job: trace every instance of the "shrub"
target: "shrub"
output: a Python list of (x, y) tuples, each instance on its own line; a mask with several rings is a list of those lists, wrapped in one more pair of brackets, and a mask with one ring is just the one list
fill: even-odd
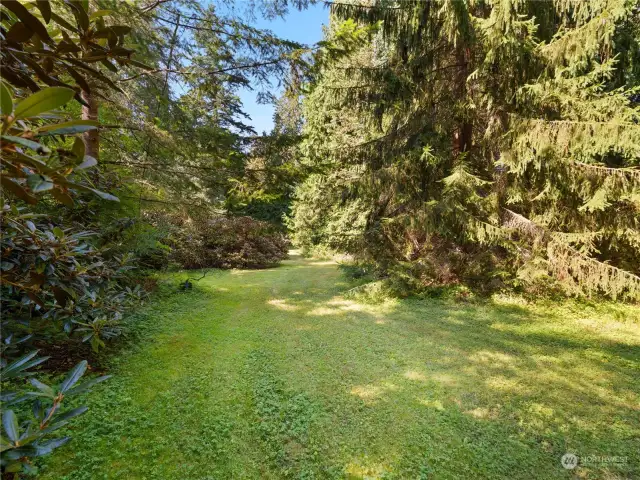
[(274, 225), (248, 217), (229, 217), (223, 216), (213, 217), (205, 216), (166, 215), (156, 217), (156, 224), (167, 223), (171, 224), (170, 244), (172, 248), (171, 258), (183, 268), (189, 269), (204, 268), (245, 268), (256, 269), (274, 266), (287, 257), (288, 245), (286, 237)]
[(148, 223), (145, 215), (141, 218), (126, 215), (132, 215), (125, 207), (118, 212), (126, 216), (114, 218), (107, 218), (100, 230), (97, 244), (108, 248), (112, 254), (123, 255), (128, 254), (133, 255), (136, 259), (137, 272), (143, 277), (147, 270), (163, 270), (169, 266), (171, 249), (167, 243), (169, 232), (166, 226), (159, 228)]
[[(9, 89), (5, 84), (0, 84), (2, 96), (2, 122), (3, 138), (1, 154), (3, 207), (0, 215), (2, 259), (0, 283), (3, 318), (2, 328), (5, 341), (0, 352), (3, 358), (15, 358), (34, 340), (43, 340), (50, 344), (75, 331), (96, 350), (105, 340), (118, 334), (118, 323), (124, 308), (132, 298), (140, 299), (141, 291), (118, 284), (130, 268), (128, 255), (108, 256), (91, 244), (94, 234), (87, 229), (66, 226), (51, 220), (51, 206), (61, 204), (72, 206), (81, 201), (80, 191), (90, 192), (103, 199), (118, 200), (113, 195), (94, 189), (85, 171), (96, 166), (96, 159), (86, 155), (82, 139), (76, 136), (69, 149), (57, 147), (66, 137), (97, 128), (97, 123), (92, 121), (50, 121), (59, 117), (53, 109), (66, 105), (74, 97), (74, 90), (63, 87), (45, 88), (15, 104)], [(20, 343), (6, 342), (6, 338), (21, 339)], [(43, 197), (45, 201), (36, 206)]]
[(126, 287), (127, 275), (132, 268), (128, 255), (110, 257), (91, 245), (92, 232), (63, 229), (48, 222), (33, 214), (23, 213), (17, 208), (6, 208), (0, 213), (2, 261), (0, 265), (2, 272), (2, 310), (6, 320), (2, 322), (3, 337), (13, 335), (17, 338), (28, 334), (35, 340), (43, 340), (49, 343), (69, 334), (76, 334), (84, 341), (90, 342), (94, 351), (104, 344), (104, 340), (119, 334), (119, 322), (125, 309), (140, 300), (143, 294), (140, 287)]
[[(9, 364), (0, 363), (0, 379), (3, 387), (0, 399), (2, 406), (2, 446), (0, 454), (0, 464), (5, 475), (13, 474), (16, 479), (20, 472), (31, 474), (38, 473), (30, 460), (35, 457), (46, 455), (69, 441), (70, 437), (53, 437), (52, 434), (68, 424), (70, 420), (86, 412), (87, 406), (80, 406), (70, 410), (62, 411), (63, 399), (86, 392), (95, 385), (109, 378), (109, 376), (97, 377), (76, 385), (88, 367), (86, 360), (78, 363), (59, 384), (50, 386), (32, 377), (33, 373), (27, 370), (44, 362), (46, 357), (37, 358), (37, 351), (33, 351)], [(33, 389), (26, 391), (24, 385), (17, 391), (7, 391), (5, 386), (9, 386), (9, 381), (15, 381), (30, 376), (29, 381)], [(11, 406), (28, 403), (30, 408), (21, 407), (16, 415)]]
[[(73, 97), (85, 104), (82, 93), (104, 97), (108, 88), (119, 90), (115, 83), (96, 66), (97, 58), (111, 73), (119, 70), (113, 62), (137, 64), (131, 57), (134, 51), (124, 47), (129, 28), (121, 25), (107, 25), (103, 14), (90, 15), (89, 2), (59, 2), (53, 12), (50, 2), (2, 2), (2, 32), (0, 98), (0, 183), (1, 263), (0, 288), (2, 319), (2, 340), (0, 344), (0, 367), (2, 426), (0, 464), (3, 478), (19, 478), (20, 472), (34, 472), (28, 458), (47, 454), (67, 442), (69, 438), (51, 438), (51, 434), (87, 409), (83, 406), (66, 412), (59, 411), (63, 398), (85, 390), (105, 377), (74, 386), (87, 369), (86, 361), (78, 363), (58, 386), (49, 386), (31, 377), (30, 384), (38, 390), (24, 393), (24, 377), (34, 375), (28, 369), (41, 363), (47, 358), (35, 358), (37, 351), (25, 352), (35, 340), (50, 345), (76, 332), (95, 349), (118, 332), (118, 322), (123, 308), (131, 299), (140, 297), (140, 289), (119, 284), (128, 269), (128, 256), (116, 256), (98, 248), (90, 228), (73, 226), (69, 218), (62, 222), (52, 220), (63, 205), (72, 209), (83, 203), (82, 191), (103, 199), (117, 201), (117, 197), (96, 188), (101, 176), (93, 169), (98, 163), (80, 136), (94, 137), (100, 124), (97, 120), (73, 118), (71, 102)], [(89, 210), (79, 223), (86, 225), (96, 216)], [(32, 408), (11, 410), (10, 405), (24, 402)], [(17, 388), (17, 393), (6, 389)]]

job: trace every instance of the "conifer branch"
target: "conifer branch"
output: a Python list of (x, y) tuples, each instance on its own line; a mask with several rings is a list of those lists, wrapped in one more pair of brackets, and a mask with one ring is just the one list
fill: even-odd
[(614, 175), (625, 176), (630, 176), (640, 181), (640, 168), (623, 167), (619, 168), (615, 168), (598, 165), (590, 164), (578, 161), (574, 161), (570, 161), (577, 166), (584, 169), (598, 172), (599, 173)]
[(243, 70), (262, 67), (279, 63), (286, 60), (288, 56), (283, 56), (277, 58), (265, 61), (227, 67), (219, 70), (195, 70), (173, 69), (156, 69), (142, 72), (133, 76), (120, 79), (119, 82), (127, 82), (145, 75), (149, 75), (159, 73), (173, 73), (187, 76), (198, 75), (216, 75), (238, 70)]

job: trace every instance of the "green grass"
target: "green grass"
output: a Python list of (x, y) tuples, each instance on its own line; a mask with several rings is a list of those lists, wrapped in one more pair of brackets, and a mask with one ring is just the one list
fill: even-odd
[[(368, 305), (340, 296), (350, 287), (332, 262), (294, 258), (278, 268), (259, 271), (216, 272), (197, 283), (195, 291), (161, 297), (135, 318), (141, 339), (111, 361), (114, 378), (87, 396), (90, 411), (72, 427), (73, 442), (46, 460), (41, 471), (44, 479), (65, 479), (392, 478), (640, 478), (640, 314), (637, 307), (572, 303), (527, 305), (504, 297), (484, 304), (460, 304), (435, 300), (407, 300)], [(584, 456), (623, 456), (621, 464), (594, 463), (569, 471), (561, 467), (560, 458), (567, 451)]]

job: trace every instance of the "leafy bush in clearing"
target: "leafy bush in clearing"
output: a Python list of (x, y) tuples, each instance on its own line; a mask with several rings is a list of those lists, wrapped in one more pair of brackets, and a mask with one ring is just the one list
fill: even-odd
[(285, 235), (273, 224), (248, 217), (228, 217), (224, 216), (212, 217), (203, 215), (199, 216), (157, 214), (153, 222), (158, 227), (164, 228), (169, 225), (170, 236), (168, 240), (172, 250), (171, 259), (185, 269), (209, 268), (247, 268), (252, 269), (265, 268), (276, 265), (282, 260), (287, 258), (289, 245)]

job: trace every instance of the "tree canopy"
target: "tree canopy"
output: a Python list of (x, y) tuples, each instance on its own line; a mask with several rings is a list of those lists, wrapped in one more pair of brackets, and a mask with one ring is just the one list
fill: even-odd
[(440, 282), (467, 280), (504, 287), (504, 279), (515, 285), (549, 282), (550, 274), (566, 292), (637, 298), (640, 291), (639, 138), (638, 115), (638, 8), (628, 1), (472, 2), (444, 1), (413, 1), (335, 2), (331, 9), (331, 27), (325, 42), (343, 45), (348, 52), (335, 60), (322, 59), (320, 71), (305, 100), (304, 153), (306, 163), (322, 170), (300, 186), (290, 222), (296, 239), (304, 246), (324, 245), (354, 254), (417, 287)]

